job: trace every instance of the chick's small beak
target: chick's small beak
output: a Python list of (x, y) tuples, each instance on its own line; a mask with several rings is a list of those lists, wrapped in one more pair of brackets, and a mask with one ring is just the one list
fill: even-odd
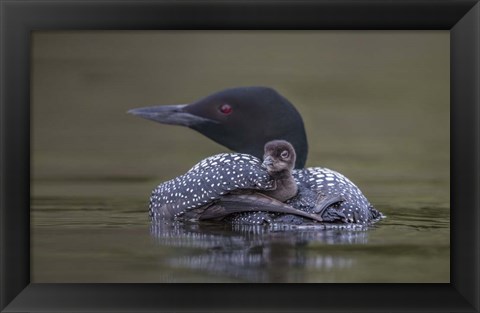
[(268, 156), (264, 158), (262, 165), (262, 167), (266, 169), (270, 166), (273, 165), (273, 158), (270, 156)]

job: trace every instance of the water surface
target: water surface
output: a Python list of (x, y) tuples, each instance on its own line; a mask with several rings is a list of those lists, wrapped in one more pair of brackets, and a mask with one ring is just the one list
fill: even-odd
[[(450, 278), (449, 36), (447, 31), (421, 32), (148, 32), (34, 32), (32, 44), (32, 196), (31, 200), (32, 282), (449, 282)], [(218, 223), (183, 224), (179, 223), (151, 224), (147, 214), (149, 193), (159, 183), (183, 173), (202, 158), (228, 150), (189, 129), (153, 123), (125, 114), (128, 109), (147, 105), (185, 103), (226, 87), (260, 85), (273, 87), (293, 102), (304, 118), (310, 149), (307, 166), (323, 166), (341, 172), (352, 180), (387, 218), (367, 230), (283, 229), (232, 226)]]

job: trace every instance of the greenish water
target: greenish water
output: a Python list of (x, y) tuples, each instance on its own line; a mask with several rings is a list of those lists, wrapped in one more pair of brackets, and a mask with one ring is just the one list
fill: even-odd
[[(32, 282), (450, 282), (449, 36), (447, 32), (163, 32), (103, 32), (35, 32), (32, 41), (32, 196), (31, 200)], [(388, 217), (366, 231), (305, 229), (283, 230), (232, 226), (214, 223), (151, 225), (147, 212), (149, 192), (159, 183), (183, 173), (200, 159), (227, 150), (189, 129), (152, 123), (126, 114), (127, 109), (148, 105), (186, 103), (228, 86), (263, 85), (273, 87), (293, 102), (303, 116), (310, 146), (307, 166), (323, 166), (343, 173), (359, 186), (372, 203)]]

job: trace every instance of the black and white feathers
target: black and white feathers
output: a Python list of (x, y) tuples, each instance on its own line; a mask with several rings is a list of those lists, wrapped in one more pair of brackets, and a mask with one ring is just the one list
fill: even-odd
[[(207, 158), (195, 165), (185, 174), (163, 183), (158, 186), (153, 190), (150, 200), (150, 214), (153, 219), (170, 219), (175, 218), (196, 220), (221, 218), (233, 214), (229, 219), (236, 223), (259, 224), (274, 222), (291, 221), (295, 223), (301, 223), (312, 220), (336, 223), (350, 223), (367, 224), (381, 216), (379, 212), (373, 208), (361, 191), (346, 177), (332, 170), (317, 167), (299, 170), (293, 170), (292, 174), (299, 187), (299, 192), (297, 196), (283, 203), (270, 198), (257, 192), (275, 188), (273, 180), (261, 166), (261, 160), (250, 155), (237, 153), (224, 153)], [(294, 216), (285, 218), (285, 214)]]
[(284, 203), (255, 191), (262, 191), (275, 189), (275, 182), (261, 165), (260, 159), (246, 154), (233, 153), (216, 155), (203, 160), (196, 165), (185, 174), (161, 184), (153, 190), (150, 200), (150, 215), (154, 220), (175, 218), (188, 220), (219, 219), (234, 213), (258, 211), (274, 212), (305, 217), (311, 220), (322, 221), (319, 215), (296, 209)]
[(168, 218), (173, 217), (179, 217), (187, 211), (199, 207), (217, 200), (222, 196), (234, 190), (246, 189), (255, 190), (267, 190), (273, 188), (273, 181), (265, 170), (261, 169), (261, 160), (250, 155), (235, 153), (225, 153), (212, 156), (203, 160), (194, 166), (185, 174), (163, 183), (153, 190), (150, 200), (150, 212), (151, 216)]

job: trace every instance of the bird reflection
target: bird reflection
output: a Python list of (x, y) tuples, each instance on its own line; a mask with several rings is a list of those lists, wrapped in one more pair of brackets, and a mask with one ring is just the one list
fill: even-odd
[(180, 248), (199, 249), (193, 253), (183, 253), (179, 256), (169, 258), (166, 262), (169, 267), (199, 271), (247, 282), (303, 282), (308, 280), (308, 273), (314, 270), (330, 271), (349, 268), (354, 265), (355, 259), (322, 251), (326, 247), (336, 245), (364, 244), (368, 243), (368, 233), (366, 228), (342, 229), (336, 229), (324, 227), (301, 227), (271, 226), (235, 225), (211, 222), (193, 223), (174, 221), (157, 221), (151, 224), (151, 233), (157, 243), (162, 246)]

